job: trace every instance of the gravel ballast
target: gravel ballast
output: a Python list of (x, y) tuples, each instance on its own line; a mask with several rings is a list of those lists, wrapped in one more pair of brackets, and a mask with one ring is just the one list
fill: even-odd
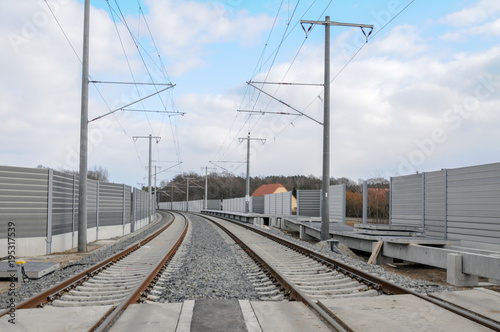
[(159, 302), (181, 302), (186, 300), (207, 299), (241, 299), (256, 300), (260, 298), (246, 274), (241, 257), (245, 253), (232, 241), (226, 241), (212, 223), (196, 215), (189, 215), (191, 230), (191, 235), (184, 240), (183, 247), (182, 261), (177, 269), (171, 272), (166, 279), (159, 286), (164, 287), (165, 291)]

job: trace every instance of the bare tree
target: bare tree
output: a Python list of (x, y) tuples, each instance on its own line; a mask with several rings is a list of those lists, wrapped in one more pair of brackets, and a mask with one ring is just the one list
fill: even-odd
[(89, 169), (87, 174), (87, 178), (103, 182), (109, 182), (108, 177), (108, 170), (105, 168), (101, 166), (94, 165), (93, 169)]

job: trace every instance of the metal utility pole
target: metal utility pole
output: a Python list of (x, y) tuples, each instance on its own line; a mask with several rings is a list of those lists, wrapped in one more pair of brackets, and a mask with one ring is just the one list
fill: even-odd
[(187, 183), (186, 198), (186, 212), (189, 212), (189, 178), (190, 180), (189, 176), (187, 179)]
[(253, 140), (259, 140), (264, 144), (266, 140), (267, 139), (256, 138), (252, 138), (250, 137), (250, 133), (249, 131), (247, 138), (239, 138), (240, 143), (244, 140), (247, 140), (247, 154), (246, 161), (247, 165), (246, 172), (246, 185), (245, 206), (245, 212), (248, 213), (250, 212), (249, 205), (250, 195), (249, 190), (250, 192), (250, 181), (249, 177), (250, 171), (250, 141)]
[(89, 32), (90, 10), (90, 0), (85, 0), (84, 9), (84, 23), (83, 46), (82, 80), (81, 111), (80, 149), (79, 180), (79, 199), (78, 222), (78, 252), (87, 252), (87, 183), (88, 161), (88, 106), (89, 62)]
[(363, 219), (362, 223), (365, 224), (367, 224), (367, 210), (368, 206), (367, 202), (368, 190), (367, 182), (365, 179), (363, 182), (363, 211), (362, 216), (363, 214)]
[(152, 189), (151, 183), (152, 181), (152, 170), (151, 172), (152, 166), (152, 139), (155, 138), (157, 143), (160, 141), (161, 137), (157, 136), (152, 136), (151, 134), (148, 136), (133, 136), (133, 139), (136, 140), (140, 138), (148, 138), (149, 140), (149, 157), (148, 178), (148, 191), (150, 198), (149, 196), (148, 213), (148, 223), (151, 223), (151, 217), (152, 211), (153, 199), (151, 199)]
[(208, 186), (208, 169), (215, 170), (215, 168), (206, 166), (201, 168), (202, 170), (205, 169), (205, 187), (204, 204), (204, 210), (207, 210), (208, 206), (207, 204)]
[[(306, 35), (310, 30), (313, 24), (325, 25), (325, 48), (324, 81), (324, 106), (323, 137), (323, 161), (322, 184), (321, 211), (322, 220), (321, 223), (321, 240), (325, 241), (329, 239), (329, 200), (328, 196), (329, 192), (330, 168), (330, 26), (338, 26), (357, 27), (361, 28), (367, 39), (373, 29), (373, 25), (360, 24), (344, 23), (330, 21), (330, 17), (326, 16), (324, 21), (319, 21), (301, 20), (301, 24), (309, 24), (311, 25), (306, 32)], [(363, 29), (363, 28), (367, 28), (371, 29), (370, 33), (367, 36)]]
[(161, 170), (161, 166), (160, 166), (154, 165), (156, 166), (153, 166), (155, 170), (154, 175), (154, 189), (155, 195), (156, 207), (159, 207), (159, 195), (157, 195), (157, 186), (156, 182), (157, 176), (157, 168), (160, 168)]

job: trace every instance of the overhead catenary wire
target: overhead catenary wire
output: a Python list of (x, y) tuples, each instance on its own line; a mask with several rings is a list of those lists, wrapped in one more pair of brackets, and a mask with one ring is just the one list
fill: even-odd
[[(138, 38), (134, 36), (116, 0), (114, 0), (120, 14), (120, 18), (123, 24), (129, 33), (136, 47), (138, 53), (144, 65), (146, 71), (152, 83), (154, 80), (150, 71), (142, 54), (141, 49), (145, 50)], [(151, 39), (158, 56), (161, 65), (156, 65), (156, 62), (152, 58), (146, 50), (146, 53), (152, 61), (162, 73), (165, 78), (165, 80), (171, 84), (170, 79), (164, 65), (160, 55), (155, 41), (146, 18), (143, 12), (139, 1), (137, 1), (139, 8), (144, 20), (146, 25)], [(180, 153), (180, 148), (173, 127), (177, 125), (173, 122), (171, 117), (169, 115), (169, 120), (172, 134), (173, 142), (177, 156), (179, 161), (181, 160)], [(158, 97), (162, 105), (164, 110), (167, 110), (167, 106), (159, 94), (159, 92), (155, 85), (155, 88), (158, 93)], [(162, 130), (164, 121), (165, 114), (163, 114), (162, 120), (160, 126), (160, 131)], [(146, 116), (149, 122), (149, 118), (146, 113)], [(113, 11), (115, 9), (109, 9)], [(173, 99), (172, 102), (173, 105)]]
[[(396, 14), (378, 30), (369, 38), (367, 36), (367, 43), (363, 43), (358, 49), (350, 58), (333, 77), (330, 82), (333, 83), (346, 68), (354, 59), (361, 51), (366, 45), (368, 42), (374, 38), (388, 25), (405, 10), (415, 1), (413, 0), (412, 0)], [(306, 112), (309, 107), (315, 102), (318, 97), (319, 99), (324, 90), (322, 92), (313, 99), (303, 111), (304, 112)]]
[[(346, 68), (354, 59), (361, 51), (367, 44), (367, 43), (373, 39), (388, 25), (404, 11), (416, 0), (412, 0), (397, 13), (387, 22), (369, 38), (367, 36), (367, 42), (362, 44), (358, 49), (341, 68), (333, 77), (330, 81), (332, 84)], [(304, 113), (316, 100), (316, 98), (320, 98), (321, 94), (325, 91), (324, 90), (312, 100), (304, 110)]]
[[(140, 0), (137, 0), (138, 5), (139, 7), (139, 11), (141, 14), (153, 45), (157, 55), (161, 69), (164, 71), (164, 76), (166, 80), (166, 82), (171, 82), (170, 78), (167, 71), (162, 59), (156, 43), (152, 33), (145, 15), (142, 9), (142, 7), (139, 1)], [(163, 127), (164, 119), (164, 115), (161, 122), (159, 131), (161, 132)], [(176, 137), (172, 138), (176, 141)], [(140, 21), (137, 23), (140, 24)], [(171, 119), (168, 120), (171, 122)], [(177, 144), (176, 142), (173, 144)]]
[[(293, 13), (291, 17), (289, 16), (287, 27), (285, 31), (282, 36), (281, 41), (278, 46), (271, 54), (265, 62), (259, 67), (259, 64), (264, 57), (266, 49), (281, 9), (283, 1), (281, 3), (279, 7), (271, 30), (268, 36), (266, 43), (252, 75), (254, 77), (261, 71), (264, 66), (271, 58), (276, 59), (282, 44), (288, 37), (292, 32), (298, 25), (299, 21), (296, 22), (288, 32), (288, 29), (290, 25), (291, 19), (295, 14), (297, 10), (300, 0), (298, 0)], [(251, 119), (251, 115), (248, 115), (238, 131), (233, 137), (232, 141), (234, 142), (236, 137), (240, 134), (244, 127), (249, 121)], [(243, 108), (243, 101), (246, 97), (249, 92), (249, 88), (247, 87), (241, 103), (240, 108)], [(229, 149), (232, 143), (230, 143), (218, 160), (222, 159)], [(255, 99), (251, 108), (253, 109), (257, 103), (261, 92), (259, 91), (257, 98)], [(316, 2), (315, 0), (307, 9), (302, 16), (306, 15)], [(224, 141), (218, 151), (220, 151), (222, 147), (225, 143), (230, 133), (229, 131)], [(249, 131), (253, 131), (259, 122), (259, 119), (254, 125)], [(324, 12), (332, 2), (331, 0), (327, 6), (323, 11)], [(268, 74), (271, 69), (272, 65), (271, 64)], [(233, 151), (238, 147), (236, 145)], [(236, 115), (235, 120), (239, 117)], [(295, 58), (298, 56), (296, 54)]]
[[(158, 65), (149, 54), (140, 41), (138, 37), (134, 36), (117, 2), (115, 1), (119, 15), (117, 14), (123, 25), (124, 25), (132, 39), (146, 71), (151, 81), (154, 81), (151, 73), (141, 50), (143, 50), (145, 53), (162, 74), (165, 79), (165, 82), (170, 82), (164, 84), (171, 84), (170, 79), (167, 72), (160, 55), (150, 28), (139, 1), (137, 1), (139, 7), (139, 11), (142, 15), (148, 30), (150, 38), (157, 53), (160, 64)], [(178, 161), (181, 160), (179, 143), (175, 131), (176, 124), (169, 115), (170, 128), (172, 135), (172, 140)], [(165, 111), (167, 110), (167, 104), (163, 100), (159, 94), (160, 91), (154, 86), (158, 94), (159, 99)], [(165, 117), (167, 112), (163, 112), (162, 119), (160, 123), (160, 131), (162, 131)], [(115, 8), (110, 8), (110, 12), (116, 12)], [(149, 123), (149, 118), (145, 111), (145, 114)], [(172, 100), (173, 111), (175, 107)]]
[[(47, 1), (48, 0), (44, 0), (48, 8), (56, 22), (59, 28), (76, 57), (81, 65), (82, 64), (82, 60), (76, 51), (73, 45), (57, 17)], [(91, 83), (95, 89), (108, 110), (111, 111), (111, 107), (96, 84), (97, 82), (93, 80), (91, 75), (89, 75), (89, 83)], [(123, 132), (129, 139), (133, 140), (131, 135), (128, 134), (123, 126), (119, 120), (113, 114), (113, 116), (119, 125)], [(138, 160), (140, 161), (142, 165), (142, 161)]]
[[(378, 36), (381, 31), (383, 30), (414, 2), (414, 0), (412, 0), (396, 14), (385, 23), (381, 28), (377, 30), (370, 36), (366, 39), (369, 41)], [(336, 74), (332, 76), (331, 82), (334, 82), (341, 74), (353, 61), (356, 57), (363, 49), (367, 45), (364, 42), (353, 55), (349, 59), (337, 72)], [(256, 72), (260, 71), (270, 60), (270, 59), (274, 59), (274, 51), (272, 55), (267, 58), (267, 60), (263, 60), (263, 55), (260, 56), (258, 64), (260, 64), (260, 69), (254, 71), (253, 80), (256, 76)], [(322, 90), (302, 111), (305, 113), (313, 104), (319, 100), (321, 100), (321, 96), (324, 90)], [(290, 127), (297, 118), (295, 118), (289, 122), (290, 123), (278, 132), (274, 134), (274, 139), (281, 134), (288, 128)], [(241, 128), (238, 132), (239, 134), (243, 128), (246, 124), (250, 117), (250, 115), (242, 125), (241, 123)], [(258, 121), (256, 121), (254, 126), (250, 130), (253, 132), (257, 127)], [(252, 105), (256, 106), (257, 102), (255, 98), (251, 101)], [(266, 41), (265, 49), (270, 48)], [(249, 94), (246, 90), (244, 99)], [(326, 12), (326, 8), (320, 16), (321, 17)], [(287, 84), (276, 84), (280, 87)], [(279, 52), (279, 46), (274, 50)], [(287, 74), (291, 67), (292, 66), (288, 66)], [(262, 112), (266, 112), (265, 108)], [(247, 108), (252, 109), (252, 106)], [(236, 115), (235, 119), (239, 118)], [(271, 67), (268, 72), (272, 70)], [(228, 151), (229, 147), (225, 149)], [(298, 54), (297, 51), (295, 58)], [(286, 73), (285, 75), (282, 77), (286, 77)], [(244, 108), (242, 102), (242, 108)]]
[[(109, 7), (112, 18), (118, 38), (126, 61), (130, 74), (134, 83), (135, 88), (139, 97), (141, 96), (140, 92), (136, 83), (135, 77), (132, 70), (125, 48), (123, 44), (122, 38), (115, 20), (111, 6), (108, 0), (106, 0), (107, 3)], [(148, 116), (146, 113), (146, 117), (151, 130), (152, 134), (155, 135), (155, 133)], [(142, 100), (140, 100), (141, 103), (144, 109), (144, 105)]]
[[(162, 60), (152, 34), (150, 33), (152, 41), (158, 54), (158, 58), (161, 65), (158, 65), (149, 54), (144, 46), (139, 41), (133, 34), (132, 37), (137, 48), (145, 52), (151, 61), (159, 70), (165, 78), (164, 83), (140, 83), (134, 82), (135, 85), (153, 85), (155, 86), (171, 84), (167, 73), (166, 68), (163, 64)], [(46, 5), (71, 49), (80, 64), (83, 63), (81, 59), (58, 18), (47, 0), (44, 1)], [(110, 112), (112, 111), (110, 105), (97, 85), (98, 83), (109, 83), (105, 81), (95, 81), (89, 73), (89, 81), (97, 92), (105, 106)], [(126, 129), (115, 115), (113, 113), (113, 118), (116, 120), (124, 135), (128, 138), (133, 141), (131, 135), (127, 133)], [(180, 154), (178, 142), (175, 147), (178, 158), (180, 158)], [(134, 145), (138, 158), (139, 162), (143, 165), (139, 155), (137, 149)], [(117, 84), (128, 84), (125, 82), (114, 82)], [(143, 57), (143, 62), (146, 68), (148, 66)], [(116, 12), (111, 8), (110, 13)], [(177, 140), (174, 134), (174, 140)], [(168, 119), (171, 119), (170, 115)], [(149, 26), (148, 29), (150, 31)]]
[[(309, 116), (297, 110), (288, 104), (275, 97), (281, 86), (286, 84), (279, 84), (280, 82), (278, 82), (278, 86), (273, 93), (268, 93), (263, 91), (263, 85), (267, 83), (267, 75), (266, 78), (262, 84), (262, 90), (252, 85), (255, 88), (261, 92), (265, 92), (264, 93), (271, 97), (264, 109), (265, 112), (270, 106), (273, 99), (294, 110), (302, 115), (305, 115), (310, 118)], [(307, 38), (305, 37), (302, 42), (300, 46), (296, 52), (294, 58), (290, 63), (281, 81), (281, 83), (284, 83), (284, 81), (294, 64), (306, 42)], [(307, 13), (311, 9), (312, 5), (302, 14), (301, 18), (297, 21), (288, 34), (286, 34), (285, 39), (289, 36), (294, 29), (299, 25), (300, 21)], [(331, 4), (333, 0), (330, 1), (323, 10), (319, 17), (321, 18), (324, 14)], [(255, 130), (258, 123), (258, 120), (251, 129), (251, 131)], [(279, 47), (276, 50), (277, 53), (279, 51)], [(268, 75), (271, 70), (271, 68), (269, 68)], [(311, 85), (316, 85), (318, 84), (311, 83)], [(254, 104), (256, 106), (257, 99)], [(313, 119), (313, 121), (319, 122)], [(275, 135), (274, 139), (277, 137)]]

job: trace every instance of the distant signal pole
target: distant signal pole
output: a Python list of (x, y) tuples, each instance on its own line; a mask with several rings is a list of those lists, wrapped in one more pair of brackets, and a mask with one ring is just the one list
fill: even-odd
[(208, 194), (208, 169), (215, 170), (215, 168), (206, 166), (201, 168), (203, 170), (204, 168), (205, 172), (205, 187), (204, 204), (204, 210), (207, 210), (208, 208), (207, 200)]
[(140, 138), (148, 138), (149, 140), (149, 157), (148, 178), (148, 190), (150, 197), (149, 196), (148, 213), (148, 223), (151, 223), (151, 217), (152, 211), (153, 199), (151, 199), (152, 189), (151, 183), (152, 181), (152, 139), (155, 138), (157, 143), (160, 141), (161, 137), (157, 136), (152, 136), (151, 134), (148, 136), (133, 136), (133, 139), (136, 140)]
[[(373, 30), (373, 25), (361, 24), (343, 23), (330, 21), (330, 17), (326, 16), (324, 21), (319, 21), (301, 20), (301, 24), (306, 34), (310, 31), (313, 25), (325, 25), (325, 37), (324, 92), (324, 106), (323, 137), (323, 161), (322, 184), (321, 211), (321, 240), (324, 241), (329, 239), (329, 200), (328, 195), (329, 191), (330, 169), (330, 26), (359, 27), (367, 39)], [(367, 28), (371, 29), (367, 36), (363, 28)], [(307, 31), (302, 24), (311, 24)]]
[(252, 138), (250, 137), (250, 133), (249, 131), (247, 138), (239, 138), (240, 143), (244, 140), (247, 140), (247, 156), (246, 161), (247, 165), (246, 172), (246, 185), (245, 206), (245, 212), (249, 214), (249, 203), (250, 197), (249, 193), (250, 189), (250, 182), (249, 178), (250, 170), (250, 141), (253, 140), (259, 140), (264, 144), (266, 140), (267, 139), (256, 138)]

